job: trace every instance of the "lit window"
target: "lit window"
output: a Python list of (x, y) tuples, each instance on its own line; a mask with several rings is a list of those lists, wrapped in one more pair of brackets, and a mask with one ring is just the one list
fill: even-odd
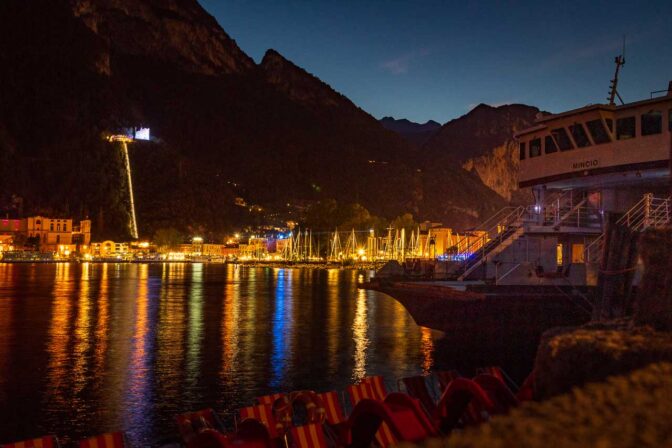
[(525, 142), (520, 142), (519, 147), (519, 156), (520, 160), (525, 160), (526, 146)]
[(563, 128), (560, 128), (552, 130), (552, 134), (557, 142), (558, 146), (561, 151), (565, 151), (573, 149), (573, 146), (565, 129)]
[(544, 144), (545, 146), (545, 153), (548, 154), (552, 153), (557, 152), (557, 146), (552, 136), (547, 136), (546, 135)]
[(662, 112), (653, 110), (641, 115), (641, 136), (653, 135), (662, 133)]
[(586, 147), (591, 145), (590, 141), (581, 123), (576, 123), (573, 125), (569, 126), (570, 131), (574, 140), (578, 147)]
[[(57, 231), (60, 232), (61, 228), (61, 226), (59, 222), (57, 225)], [(52, 231), (53, 229), (53, 224), (52, 226)]]
[(557, 244), (556, 249), (556, 263), (559, 267), (563, 265), (563, 244)]
[(610, 140), (608, 133), (600, 119), (595, 119), (597, 120), (587, 121), (586, 125), (591, 136), (595, 144), (599, 144), (608, 143)]
[(622, 140), (630, 139), (635, 137), (635, 132), (636, 122), (635, 117), (625, 117), (627, 118), (618, 119), (616, 123), (617, 139)]
[(584, 244), (572, 244), (572, 263), (585, 263), (584, 256)]
[(539, 139), (534, 139), (530, 141), (530, 157), (537, 157), (541, 155), (541, 139), (537, 138)]

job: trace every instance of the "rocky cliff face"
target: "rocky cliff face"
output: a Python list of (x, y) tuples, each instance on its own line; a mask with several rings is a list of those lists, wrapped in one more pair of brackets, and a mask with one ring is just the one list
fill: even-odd
[(467, 159), (462, 165), (463, 169), (476, 173), (483, 183), (502, 197), (508, 201), (512, 201), (518, 203), (524, 203), (528, 202), (532, 199), (530, 189), (519, 190), (518, 185), (518, 168), (519, 162), (517, 148), (517, 144), (510, 139), (505, 141), (502, 145), (494, 147), (491, 151), (479, 156)]
[[(203, 74), (216, 75), (236, 73), (242, 73), (253, 68), (255, 64), (217, 24), (214, 18), (205, 12), (198, 3), (188, 0), (150, 0), (134, 2), (126, 0), (70, 0), (69, 4), (73, 15), (81, 20), (106, 46), (108, 61), (111, 54), (119, 54), (141, 56), (150, 56), (163, 62), (176, 65), (185, 70)], [(109, 65), (101, 67), (101, 71), (110, 74)]]
[(340, 94), (318, 78), (304, 70), (285, 58), (275, 50), (269, 49), (265, 54), (260, 65), (265, 78), (269, 83), (285, 93), (294, 100), (308, 106), (315, 107), (338, 107), (356, 109), (355, 105), (346, 97)]
[(445, 124), (422, 148), (422, 153), (427, 163), (435, 163), (456, 164), (477, 175), (484, 184), (508, 201), (527, 201), (529, 192), (519, 192), (517, 185), (518, 161), (513, 135), (516, 131), (531, 126), (541, 112), (535, 107), (517, 104), (494, 107), (481, 104), (465, 115)]

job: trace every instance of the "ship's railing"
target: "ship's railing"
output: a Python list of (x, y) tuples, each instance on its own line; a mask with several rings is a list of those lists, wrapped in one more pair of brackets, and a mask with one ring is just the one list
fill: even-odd
[(592, 228), (601, 227), (602, 221), (602, 215), (599, 208), (592, 206), (586, 197), (576, 197), (574, 192), (569, 191), (556, 194), (550, 197), (542, 204), (528, 206), (525, 218), (525, 222), (533, 225), (559, 227), (588, 227)]
[(486, 248), (501, 241), (510, 235), (512, 230), (519, 228), (522, 224), (522, 218), (526, 211), (526, 206), (521, 206), (517, 207), (508, 207), (502, 210), (484, 223), (481, 228), (485, 231), (479, 236), (472, 236), (467, 239), (463, 238), (464, 243), (461, 247), (459, 241), (456, 259), (465, 261), (480, 253), (484, 253)]
[(500, 228), (497, 226), (513, 212), (520, 207), (503, 207), (499, 211), (477, 226), (475, 232), (467, 232), (463, 237), (459, 239), (455, 245), (456, 251), (453, 255), (454, 258), (459, 259), (463, 259), (466, 254), (471, 253), (468, 251), (485, 239), (485, 244), (490, 239), (496, 236)]
[[(658, 227), (670, 224), (671, 211), (671, 197), (663, 198), (656, 198), (650, 193), (644, 195), (640, 201), (639, 201), (620, 218), (615, 223), (624, 226), (634, 231), (642, 231), (650, 227)], [(586, 262), (591, 263), (598, 263), (604, 248), (605, 233), (603, 233), (598, 237), (585, 247), (584, 253)]]
[(560, 216), (555, 221), (553, 225), (556, 226), (582, 228), (601, 228), (602, 220), (602, 215), (599, 209), (586, 205), (578, 205), (574, 207), (561, 209), (558, 214)]

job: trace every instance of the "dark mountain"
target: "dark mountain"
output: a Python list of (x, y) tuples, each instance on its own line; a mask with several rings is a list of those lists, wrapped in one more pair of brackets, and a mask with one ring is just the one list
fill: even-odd
[(516, 131), (533, 125), (536, 118), (541, 112), (535, 107), (519, 104), (506, 105), (495, 107), (484, 104), (480, 104), (468, 113), (443, 125), (422, 147), (421, 156), (426, 166), (451, 164), (460, 166), (476, 175), (488, 186), (507, 200), (524, 201), (528, 199), (527, 194), (520, 195), (517, 188), (518, 158), (512, 136)]
[(430, 120), (423, 124), (413, 122), (407, 119), (396, 119), (392, 117), (385, 117), (379, 120), (383, 127), (399, 134), (410, 142), (419, 147), (421, 146), (438, 131), (441, 127), (440, 123)]
[[(0, 204), (15, 203), (20, 196), (25, 213), (65, 214), (93, 218), (97, 236), (124, 237), (127, 219), (127, 194), (118, 147), (104, 138), (128, 126), (150, 126), (154, 141), (133, 143), (130, 148), (140, 232), (149, 236), (156, 228), (168, 226), (216, 236), (241, 223), (256, 224), (274, 217), (281, 220), (307, 203), (333, 198), (342, 203), (359, 202), (376, 215), (390, 218), (405, 212), (467, 225), (490, 213), (503, 202), (476, 177), (452, 163), (422, 171), (414, 147), (317, 78), (270, 49), (261, 64), (256, 65), (194, 0), (6, 0), (0, 3)], [(459, 183), (459, 196), (442, 184), (445, 178)], [(235, 206), (237, 196), (258, 207)], [(476, 204), (467, 192), (478, 191)]]

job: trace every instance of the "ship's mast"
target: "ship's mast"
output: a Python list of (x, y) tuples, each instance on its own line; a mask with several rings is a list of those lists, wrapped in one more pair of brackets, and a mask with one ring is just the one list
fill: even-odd
[(622, 105), (624, 102), (621, 97), (617, 90), (618, 81), (618, 77), (620, 69), (625, 63), (625, 36), (623, 39), (623, 50), (621, 55), (615, 57), (615, 63), (616, 65), (614, 77), (611, 81), (609, 97), (608, 96), (609, 105), (615, 105), (615, 97), (617, 96)]

